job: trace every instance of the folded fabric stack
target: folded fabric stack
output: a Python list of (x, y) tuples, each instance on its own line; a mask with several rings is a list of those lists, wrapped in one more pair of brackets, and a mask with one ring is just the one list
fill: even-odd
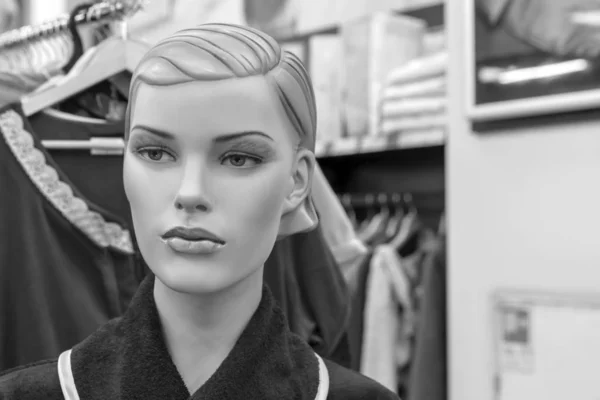
[(438, 52), (420, 57), (392, 70), (388, 76), (385, 87), (382, 92), (380, 105), (379, 126), (379, 133), (386, 135), (393, 134), (408, 130), (418, 130), (442, 128), (446, 125), (446, 68), (448, 56), (445, 49)]

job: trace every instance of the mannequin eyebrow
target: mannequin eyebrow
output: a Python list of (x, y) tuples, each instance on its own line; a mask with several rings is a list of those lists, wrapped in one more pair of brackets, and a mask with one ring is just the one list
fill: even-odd
[[(218, 143), (229, 142), (234, 140), (243, 138), (249, 136), (261, 136), (272, 141), (275, 141), (272, 137), (262, 132), (258, 131), (243, 131), (227, 134), (221, 135), (213, 140)], [(162, 138), (167, 139), (174, 139), (174, 135), (168, 132), (167, 132), (142, 125), (135, 125), (131, 130), (132, 132), (138, 130), (149, 133)]]
[(131, 130), (131, 132), (138, 130), (149, 133), (156, 136), (166, 139), (172, 139), (175, 137), (172, 134), (161, 130), (159, 130), (142, 125), (135, 125)]
[(272, 137), (262, 132), (258, 131), (244, 131), (222, 135), (213, 140), (218, 143), (227, 142), (242, 138), (249, 136), (261, 136), (270, 140), (274, 141)]

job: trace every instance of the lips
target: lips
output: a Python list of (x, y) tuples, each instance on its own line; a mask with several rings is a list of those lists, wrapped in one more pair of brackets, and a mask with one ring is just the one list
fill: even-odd
[(176, 227), (169, 230), (162, 235), (163, 240), (167, 240), (173, 238), (177, 238), (182, 239), (188, 241), (201, 241), (206, 240), (214, 242), (222, 245), (225, 244), (225, 241), (216, 235), (207, 230), (200, 228), (196, 228)]
[(215, 253), (219, 251), (224, 247), (226, 242), (216, 235), (202, 228), (195, 228), (175, 227), (161, 236), (162, 240), (176, 253), (201, 255), (207, 255)]

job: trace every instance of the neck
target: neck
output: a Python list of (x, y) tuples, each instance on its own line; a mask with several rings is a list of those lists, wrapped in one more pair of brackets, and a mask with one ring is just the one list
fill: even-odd
[(175, 365), (191, 393), (198, 389), (213, 374), (230, 352), (256, 310), (261, 300), (263, 280), (262, 281), (263, 268), (252, 275), (232, 286), (214, 293), (200, 295), (176, 292), (165, 285), (155, 277), (154, 296), (166, 346)]

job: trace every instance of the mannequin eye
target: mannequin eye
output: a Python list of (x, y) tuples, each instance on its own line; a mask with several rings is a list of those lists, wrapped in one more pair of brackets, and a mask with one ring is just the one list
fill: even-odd
[(174, 157), (165, 150), (161, 148), (144, 148), (146, 149), (141, 149), (136, 152), (145, 159), (152, 162), (160, 162), (173, 161)]
[(253, 156), (251, 156), (244, 154), (235, 153), (227, 155), (222, 159), (222, 163), (237, 168), (248, 168), (253, 167), (261, 163), (263, 159)]

